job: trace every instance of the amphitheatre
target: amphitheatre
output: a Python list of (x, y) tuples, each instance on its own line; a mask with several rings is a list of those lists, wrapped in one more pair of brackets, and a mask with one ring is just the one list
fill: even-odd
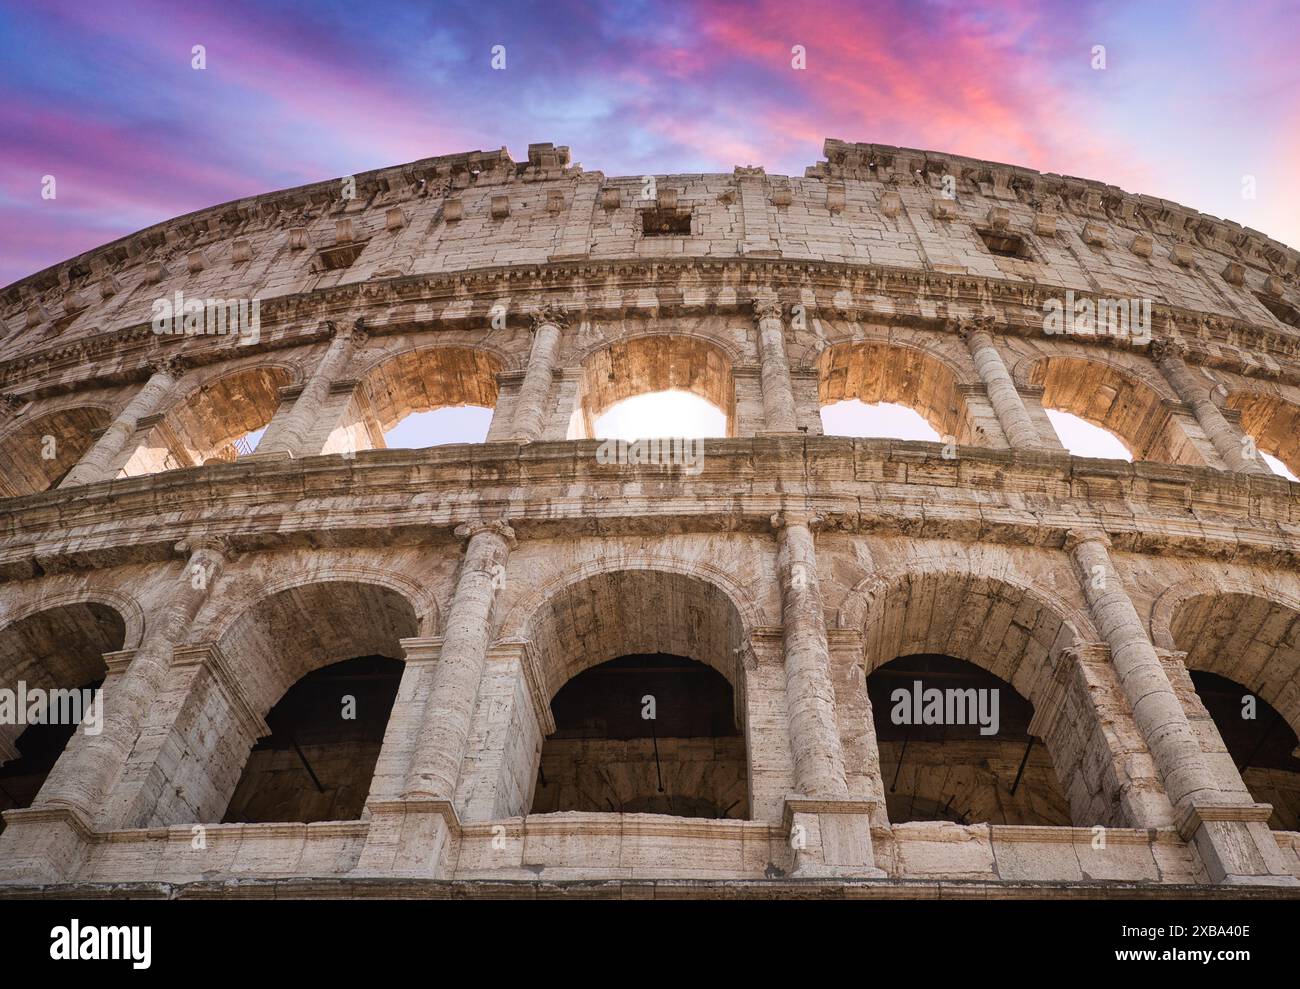
[[(1262, 458), (1300, 474), (1300, 254), (1248, 228), (1099, 182), (935, 152), (831, 140), (801, 178), (744, 165), (724, 174), (616, 178), (576, 166), (564, 146), (447, 155), (214, 206), (137, 232), (0, 289), (0, 689), (100, 689), (103, 730), (0, 724), (0, 897), (1149, 897), (1300, 897), (1300, 490)], [(628, 398), (684, 391), (720, 410), (726, 425), (690, 464), (601, 455), (601, 417)], [(921, 681), (937, 690), (997, 690), (996, 729), (890, 722), (890, 693)], [(941, 442), (827, 435), (821, 409), (848, 400), (910, 407)], [(155, 302), (180, 298), (256, 304), (257, 333), (155, 333)], [(1070, 297), (1149, 305), (1150, 334), (1045, 332), (1043, 314)], [(384, 437), (409, 416), (463, 408), (491, 410), (482, 442), (393, 449)], [(1071, 456), (1047, 412), (1068, 412), (1119, 437), (1132, 461)]]

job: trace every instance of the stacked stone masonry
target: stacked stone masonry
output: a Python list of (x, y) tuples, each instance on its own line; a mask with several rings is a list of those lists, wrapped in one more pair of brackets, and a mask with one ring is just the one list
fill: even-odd
[[(1262, 452), (1300, 473), (1300, 254), (1249, 229), (1104, 184), (949, 155), (832, 140), (802, 178), (738, 166), (733, 174), (609, 178), (571, 163), (568, 149), (540, 143), (517, 163), (504, 150), (448, 156), (225, 204), (160, 224), (36, 274), (0, 291), (0, 688), (103, 686), (103, 731), (76, 731), (26, 799), (11, 793), (0, 838), (0, 895), (299, 881), (303, 895), (408, 889), (409, 881), (510, 885), (699, 880), (724, 896), (749, 882), (829, 890), (862, 881), (896, 896), (935, 884), (1090, 895), (1111, 885), (1130, 895), (1298, 895), (1300, 878), (1300, 773), (1240, 761), (1201, 676), (1231, 680), (1280, 719), (1274, 740), (1300, 731), (1300, 488), (1268, 470)], [(917, 741), (886, 731), (868, 688), (905, 657), (942, 657), (1005, 685), (1023, 707), (1021, 743)], [(608, 463), (594, 425), (618, 401), (667, 388), (689, 391), (723, 411), (727, 427), (695, 467)], [(269, 747), (285, 696), (347, 661), (364, 662), (366, 689), (391, 689), (391, 711), (336, 746)], [(672, 679), (690, 674), (690, 735), (652, 739), (570, 714), (636, 674)], [(821, 406), (852, 398), (909, 405), (934, 427), (942, 443), (823, 436)], [(383, 435), (408, 414), (459, 405), (493, 409), (485, 443), (389, 450)], [(1065, 297), (1150, 301), (1150, 334), (1045, 333), (1044, 308)], [(155, 333), (155, 302), (186, 299), (258, 300), (256, 333)], [(1134, 462), (1072, 458), (1058, 442), (1046, 409), (1069, 411), (1120, 436)], [(0, 764), (22, 761), (21, 725), (0, 725)], [(301, 765), (313, 772), (312, 813), (291, 794)], [(275, 782), (260, 805), (248, 767)], [(261, 805), (298, 820), (251, 819)], [(331, 777), (365, 770), (328, 794)]]

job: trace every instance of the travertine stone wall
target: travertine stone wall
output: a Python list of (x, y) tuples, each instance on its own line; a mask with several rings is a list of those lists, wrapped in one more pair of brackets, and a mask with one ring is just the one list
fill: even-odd
[[(4, 811), (0, 885), (289, 878), (452, 881), (566, 879), (926, 880), (1070, 884), (1121, 881), (1153, 894), (1167, 884), (1300, 889), (1299, 834), (1269, 830), (1270, 801), (1296, 805), (1294, 774), (1235, 764), (1186, 671), (1211, 670), (1255, 693), (1300, 730), (1300, 488), (1268, 472), (1261, 451), (1300, 470), (1299, 255), (1253, 231), (1112, 186), (931, 152), (831, 141), (803, 177), (767, 176), (761, 168), (642, 181), (585, 171), (554, 145), (425, 160), (333, 181), (210, 208), (134, 234), (0, 290), (0, 688), (103, 681), (104, 731), (76, 732), (29, 807)], [(359, 655), (402, 660), (405, 669), (358, 821), (220, 825), (269, 712), (305, 674)], [(880, 665), (917, 653), (955, 657), (1003, 679), (1032, 705), (1034, 746), (1014, 799), (1001, 792), (1020, 766), (1007, 747), (917, 746), (909, 773), (916, 804), (982, 786), (965, 822), (891, 821), (888, 770), (901, 760), (897, 742), (878, 743), (865, 680)], [(660, 741), (660, 768), (703, 804), (744, 808), (736, 818), (690, 818), (638, 799), (653, 763), (642, 741), (546, 740), (556, 729), (550, 701), (574, 675), (618, 656), (656, 652), (705, 662), (731, 685), (739, 736)], [(716, 404), (728, 422), (697, 463), (610, 463), (593, 425), (617, 401), (675, 387)], [(819, 407), (847, 398), (908, 404), (936, 428), (940, 444), (824, 436)], [(384, 433), (412, 412), (469, 404), (494, 410), (485, 444), (385, 450)], [(183, 298), (257, 301), (257, 322), (230, 333), (155, 333), (156, 304)], [(1145, 333), (1051, 332), (1043, 316), (1068, 295), (1145, 305)], [(1045, 415), (1055, 407), (1109, 428), (1133, 451), (1134, 463), (1070, 458)], [(627, 797), (621, 814), (561, 797), (592, 779)], [(646, 232), (646, 212), (679, 217), (690, 233)], [(19, 725), (0, 725), (0, 764), (16, 759)], [(241, 436), (266, 428), (256, 454), (241, 455)], [(557, 792), (538, 794), (539, 765)]]

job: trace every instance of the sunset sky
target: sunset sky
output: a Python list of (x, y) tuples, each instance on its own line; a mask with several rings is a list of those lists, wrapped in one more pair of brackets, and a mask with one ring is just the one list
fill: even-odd
[[(724, 171), (745, 163), (796, 176), (819, 158), (824, 137), (942, 150), (1091, 178), (1178, 201), (1300, 246), (1300, 59), (1295, 56), (1300, 4), (1021, 2), (750, 3), (548, 2), (531, 4), (355, 2), (0, 2), (0, 231), (0, 284), (156, 222), (218, 202), (434, 155), (506, 146), (520, 159), (531, 141), (569, 145), (576, 161), (609, 174)], [(57, 199), (40, 198), (42, 176), (56, 176)], [(191, 69), (191, 48), (205, 45), (207, 69)], [(805, 46), (807, 69), (791, 69), (792, 46)], [(506, 69), (491, 69), (493, 45), (506, 46)], [(1106, 68), (1092, 69), (1093, 45), (1106, 46)], [(1255, 177), (1256, 199), (1241, 195), (1246, 175)]]
[[(159, 221), (231, 199), (431, 156), (506, 146), (520, 160), (532, 141), (568, 145), (576, 162), (611, 175), (729, 171), (737, 164), (764, 165), (769, 173), (803, 175), (828, 137), (940, 150), (1090, 178), (1173, 200), (1300, 246), (1300, 2), (1166, 3), (903, 0), (896, 2), (578, 2), (562, 0), (534, 3), (224, 2), (0, 3), (0, 285)], [(57, 198), (40, 197), (45, 175), (56, 178)], [(206, 69), (192, 68), (193, 46), (205, 46)], [(796, 44), (806, 51), (806, 69), (791, 67)], [(505, 69), (491, 67), (496, 45), (505, 48)], [(1097, 45), (1104, 46), (1105, 68), (1094, 68)]]

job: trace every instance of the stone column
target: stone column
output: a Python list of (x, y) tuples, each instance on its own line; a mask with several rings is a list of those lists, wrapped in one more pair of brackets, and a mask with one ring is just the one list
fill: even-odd
[(364, 343), (366, 335), (362, 320), (358, 319), (352, 326), (340, 329), (332, 322), (327, 325), (332, 338), (328, 348), (306, 382), (290, 409), (282, 416), (278, 415), (272, 419), (253, 456), (272, 454), (287, 454), (293, 457), (309, 456), (319, 451), (307, 448), (306, 439), (313, 430), (329, 397), (331, 384), (344, 376), (356, 348)]
[(454, 799), (490, 643), (492, 610), (498, 592), (504, 581), (505, 566), (515, 542), (514, 530), (503, 520), (469, 523), (457, 528), (456, 535), (469, 540), (445, 628), (442, 645), (408, 773), (403, 799), (433, 799), (451, 803)]
[(973, 319), (960, 319), (956, 321), (956, 331), (965, 341), (996, 417), (1012, 449), (1042, 449), (1044, 445), (1023, 401), (992, 339), (990, 328), (992, 320), (988, 318)]
[(548, 306), (532, 317), (533, 338), (528, 366), (516, 404), (511, 440), (526, 443), (536, 441), (541, 437), (546, 423), (547, 401), (552, 390), (554, 372), (561, 334), (568, 321), (562, 310)]
[(1272, 808), (1252, 803), (1239, 794), (1222, 791), (1210, 769), (1196, 735), (1155, 648), (1151, 642), (1110, 558), (1108, 537), (1100, 530), (1072, 530), (1065, 544), (1079, 570), (1090, 613), (1111, 651), (1111, 658), (1136, 723), (1150, 751), (1177, 818), (1180, 834), (1195, 846), (1212, 882), (1289, 885), (1300, 884), (1288, 873), (1265, 823)]
[(821, 519), (801, 513), (786, 513), (772, 516), (771, 523), (778, 531), (779, 545), (777, 563), (782, 599), (788, 724), (794, 764), (794, 783), (799, 795), (811, 797), (847, 798), (848, 790), (835, 710), (835, 698), (822, 600), (819, 587), (812, 529)]
[(1110, 649), (1112, 661), (1139, 728), (1150, 749), (1171, 802), (1177, 806), (1214, 788), (1196, 739), (1153, 646), (1110, 558), (1108, 537), (1099, 530), (1071, 530), (1066, 544), (1079, 570), (1090, 613)]
[(150, 361), (148, 367), (152, 373), (147, 382), (72, 469), (60, 484), (61, 488), (111, 479), (113, 473), (112, 466), (136, 431), (139, 420), (156, 412), (183, 372), (183, 367), (179, 358), (171, 356)]
[(1272, 473), (1258, 457), (1247, 455), (1243, 434), (1231, 425), (1211, 398), (1208, 389), (1196, 381), (1185, 361), (1186, 346), (1162, 337), (1151, 342), (1151, 354), (1161, 372), (1174, 388), (1180, 400), (1191, 408), (1202, 430), (1210, 440), (1215, 450), (1230, 470), (1268, 475)]
[(754, 303), (754, 316), (758, 330), (763, 402), (766, 432), (797, 433), (797, 415), (785, 342), (781, 305), (775, 301), (756, 299)]
[(103, 730), (96, 736), (77, 734), (54, 767), (33, 806), (67, 806), (77, 811), (88, 824), (99, 821), (104, 814), (111, 789), (130, 756), (148, 709), (157, 699), (170, 669), (174, 648), (185, 640), (194, 618), (219, 579), (230, 551), (223, 540), (202, 537), (177, 544), (177, 551), (187, 555), (187, 562), (159, 614), (148, 623), (146, 634), (124, 673), (103, 692)]
[(835, 684), (817, 572), (813, 528), (820, 520), (805, 513), (793, 512), (771, 517), (780, 537), (777, 564), (782, 600), (786, 709), (796, 793), (786, 796), (783, 819), (790, 836), (794, 877), (880, 877), (884, 873), (875, 867), (871, 822), (874, 813), (883, 820), (883, 810), (870, 797), (850, 792), (844, 761), (843, 744), (837, 717)]

